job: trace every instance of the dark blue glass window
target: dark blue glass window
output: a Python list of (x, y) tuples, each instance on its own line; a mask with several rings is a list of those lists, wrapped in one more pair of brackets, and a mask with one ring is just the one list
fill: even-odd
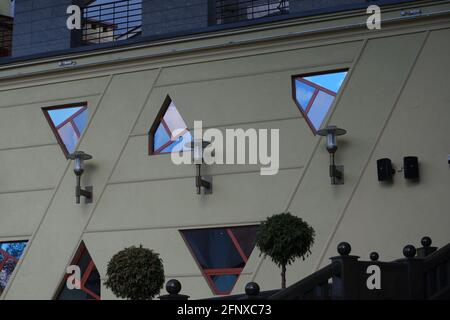
[(257, 226), (244, 226), (242, 227), (210, 228), (208, 229), (183, 230), (181, 232), (186, 242), (196, 261), (215, 294), (224, 295), (229, 294), (232, 290), (238, 278), (245, 266), (255, 246)]
[(69, 289), (67, 286), (67, 276), (65, 277), (60, 285), (59, 291), (56, 297), (57, 300), (100, 300), (100, 289), (101, 285), (99, 273), (84, 243), (82, 242), (79, 247), (75, 256), (70, 265), (76, 265), (80, 268), (81, 278), (81, 289)]

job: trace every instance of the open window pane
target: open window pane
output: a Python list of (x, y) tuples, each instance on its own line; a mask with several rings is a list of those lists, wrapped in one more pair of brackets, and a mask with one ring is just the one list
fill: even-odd
[(86, 128), (88, 119), (88, 108), (84, 105), (73, 105), (66, 107), (57, 107), (43, 108), (44, 113), (65, 155), (67, 156), (75, 151), (81, 136)]
[(333, 103), (336, 96), (344, 81), (348, 71), (340, 71), (338, 72), (332, 72), (313, 75), (308, 75), (295, 77), (293, 82), (294, 90), (294, 98), (297, 105), (307, 122), (310, 126), (314, 133), (320, 129)]
[(245, 226), (241, 227), (232, 227), (184, 230), (181, 233), (189, 248), (194, 258), (215, 294), (229, 294), (232, 290), (249, 257), (255, 246), (257, 226)]

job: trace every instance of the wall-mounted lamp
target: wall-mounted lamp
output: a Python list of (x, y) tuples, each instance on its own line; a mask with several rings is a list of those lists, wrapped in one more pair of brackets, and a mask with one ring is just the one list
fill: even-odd
[(93, 195), (93, 186), (86, 186), (84, 190), (81, 187), (81, 177), (84, 171), (84, 161), (92, 159), (92, 156), (81, 151), (76, 151), (68, 156), (69, 159), (74, 160), (74, 172), (77, 178), (76, 193), (76, 203), (79, 204), (81, 196), (85, 197), (85, 203), (92, 203)]
[(343, 174), (344, 166), (335, 166), (335, 160), (334, 155), (338, 148), (337, 143), (337, 136), (345, 135), (347, 131), (336, 126), (330, 125), (325, 128), (318, 131), (318, 135), (322, 136), (326, 136), (326, 148), (330, 155), (330, 169), (331, 185), (344, 184)]
[(196, 182), (197, 194), (201, 194), (202, 189), (204, 190), (204, 194), (212, 194), (212, 176), (201, 176), (201, 167), (204, 162), (203, 153), (204, 149), (212, 142), (200, 140), (195, 140), (186, 144), (186, 146), (192, 150), (193, 163), (196, 165)]

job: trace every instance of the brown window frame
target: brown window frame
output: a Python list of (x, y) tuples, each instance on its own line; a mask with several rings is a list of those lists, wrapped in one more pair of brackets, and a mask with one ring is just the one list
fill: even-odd
[[(148, 141), (148, 155), (155, 155), (170, 154), (170, 152), (160, 152), (154, 149), (154, 136), (161, 122), (168, 132), (170, 130), (164, 120), (164, 117), (168, 109), (173, 101), (171, 97), (167, 95), (148, 133), (149, 138)], [(183, 136), (188, 131), (187, 127), (186, 129), (179, 133), (176, 137)], [(159, 150), (163, 150), (173, 142), (166, 144), (159, 148)]]
[[(203, 228), (184, 229), (180, 229), (179, 232), (185, 244), (207, 283), (214, 295), (230, 295), (234, 287), (228, 292), (223, 292), (218, 289), (215, 284), (211, 277), (211, 276), (222, 275), (237, 275), (236, 284), (247, 263), (250, 256), (247, 257), (232, 230), (236, 228), (247, 227), (259, 227), (261, 224), (250, 224), (248, 225), (226, 226)], [(215, 268), (213, 269), (203, 268), (197, 258), (194, 251), (191, 246), (184, 234), (185, 231), (193, 231), (210, 230), (214, 229), (225, 229), (231, 241), (235, 247), (238, 253), (244, 262), (244, 267), (240, 268)], [(255, 242), (255, 246), (252, 251), (257, 247)]]
[[(313, 101), (314, 101), (314, 94), (309, 104), (309, 108), (307, 108), (304, 112), (302, 106), (298, 103), (296, 95), (296, 86), (295, 81), (299, 80), (317, 89), (319, 86), (322, 91), (334, 96), (335, 98), (338, 96), (339, 92), (334, 93), (334, 92), (328, 89), (318, 85), (310, 82), (307, 80), (300, 80), (299, 78), (309, 77), (312, 76), (316, 76), (333, 73), (342, 72), (349, 72), (350, 68), (341, 68), (339, 69), (335, 69), (317, 72), (313, 72), (293, 75), (291, 77), (291, 90), (292, 98), (295, 104), (315, 136), (318, 134), (316, 129), (307, 115), (311, 107)], [(328, 114), (334, 105), (334, 100), (324, 119), (325, 120), (327, 118)], [(316, 90), (315, 95), (317, 95)]]
[[(60, 146), (66, 158), (68, 158), (69, 154), (67, 148), (58, 131), (58, 128), (54, 124), (48, 111), (62, 109), (77, 107), (83, 107), (83, 109), (77, 112), (65, 121), (58, 126), (64, 125), (68, 122), (74, 122), (71, 120), (81, 113), (88, 109), (88, 102), (81, 102), (79, 103), (73, 103), (55, 106), (42, 107), (43, 112), (46, 119), (50, 126), (52, 131), (56, 138), (58, 143)], [(75, 126), (74, 127), (77, 135), (81, 138), (81, 134)]]
[[(78, 265), (85, 252), (89, 255), (90, 259), (85, 271), (81, 276), (81, 290), (86, 293), (96, 300), (101, 300), (101, 294), (99, 296), (87, 288), (84, 287), (84, 285), (88, 279), (94, 268), (98, 270), (94, 262), (92, 257), (83, 241), (81, 241), (75, 254), (71, 261), (70, 265)], [(54, 295), (53, 300), (57, 300), (65, 286), (69, 276), (66, 272), (63, 278)]]

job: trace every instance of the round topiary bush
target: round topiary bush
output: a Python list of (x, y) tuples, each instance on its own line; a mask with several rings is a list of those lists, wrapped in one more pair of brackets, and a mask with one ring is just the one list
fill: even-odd
[(273, 262), (282, 269), (281, 275), (282, 279), (281, 287), (286, 288), (286, 265), (293, 263), (298, 257), (303, 259), (311, 253), (310, 249), (314, 242), (315, 232), (313, 228), (300, 218), (289, 213), (280, 213), (267, 218), (260, 226), (257, 232), (256, 245), (263, 255), (271, 257)]
[(143, 248), (141, 244), (139, 247), (132, 246), (121, 251), (114, 255), (108, 263), (105, 286), (110, 289), (117, 297), (135, 300), (148, 300), (154, 298), (160, 291), (165, 281), (163, 264), (158, 254), (149, 249)]

